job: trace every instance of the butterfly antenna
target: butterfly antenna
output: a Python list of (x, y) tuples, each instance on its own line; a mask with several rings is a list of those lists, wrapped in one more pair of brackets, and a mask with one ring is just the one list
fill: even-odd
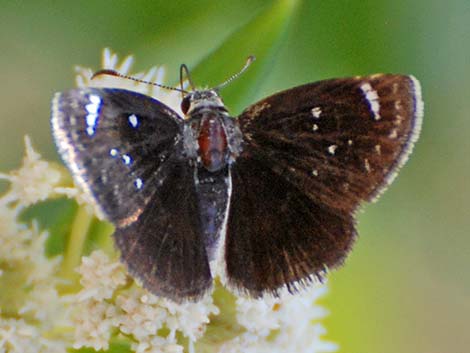
[(169, 86), (164, 85), (157, 83), (149, 81), (143, 80), (133, 77), (121, 74), (118, 72), (114, 70), (107, 69), (103, 69), (96, 72), (92, 75), (91, 79), (93, 79), (97, 77), (97, 76), (106, 75), (118, 77), (125, 79), (131, 80), (137, 82), (155, 86), (160, 87), (164, 89), (176, 91), (181, 92), (185, 94), (189, 93), (181, 87), (181, 89)]
[(230, 77), (222, 83), (212, 89), (217, 91), (224, 87), (237, 78), (244, 73), (255, 60), (256, 59), (255, 56), (251, 55), (247, 58), (247, 59), (245, 64), (241, 70), (235, 74)]
[(184, 74), (185, 74), (193, 91), (196, 90), (196, 89), (190, 75), (188, 67), (184, 64), (181, 64), (180, 69), (180, 81), (181, 89), (183, 89), (183, 80)]

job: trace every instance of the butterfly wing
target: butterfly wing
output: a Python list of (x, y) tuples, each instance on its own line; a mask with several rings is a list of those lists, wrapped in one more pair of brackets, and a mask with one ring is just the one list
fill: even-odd
[(147, 206), (137, 221), (127, 226), (116, 229), (115, 237), (117, 245), (121, 249), (123, 261), (128, 264), (130, 272), (141, 279), (145, 287), (155, 294), (161, 295), (179, 302), (188, 299), (196, 300), (203, 296), (212, 286), (212, 281), (202, 228), (201, 220), (199, 216), (197, 191), (194, 186), (194, 172), (192, 168), (188, 168), (187, 161), (176, 154), (170, 157), (163, 172), (163, 183), (156, 186), (156, 196)]
[(133, 92), (117, 89), (102, 89), (89, 88), (72, 90), (64, 93), (57, 93), (53, 101), (52, 128), (56, 143), (63, 159), (84, 191), (94, 200), (105, 216), (117, 226), (127, 224), (137, 219), (154, 191), (154, 185), (158, 179), (158, 174), (165, 162), (175, 151), (177, 141), (180, 137), (181, 129), (178, 115), (161, 103), (146, 96)]
[(342, 263), (355, 237), (354, 214), (361, 202), (374, 199), (394, 178), (399, 168), (406, 160), (419, 134), (422, 115), (422, 104), (419, 82), (411, 76), (391, 75), (375, 75), (367, 77), (328, 80), (297, 87), (271, 96), (250, 107), (240, 115), (239, 120), (244, 139), (244, 150), (232, 167), (232, 196), (228, 221), (225, 250), (226, 272), (229, 284), (254, 296), (269, 292), (276, 294), (279, 288), (286, 286), (291, 291), (313, 279), (321, 276), (325, 269), (335, 267)]
[[(184, 157), (182, 141), (183, 121), (175, 112), (162, 103), (146, 96), (126, 90), (86, 88), (55, 94), (52, 110), (52, 130), (61, 155), (81, 187), (94, 201), (101, 211), (117, 228), (115, 236), (123, 258), (132, 273), (143, 281), (144, 285), (155, 293), (178, 299), (186, 293), (191, 296), (201, 295), (210, 285), (211, 279), (204, 249), (196, 247), (194, 243), (204, 244), (200, 239), (200, 226), (197, 212), (193, 212), (195, 188), (192, 169)], [(180, 195), (173, 194), (180, 189)]]

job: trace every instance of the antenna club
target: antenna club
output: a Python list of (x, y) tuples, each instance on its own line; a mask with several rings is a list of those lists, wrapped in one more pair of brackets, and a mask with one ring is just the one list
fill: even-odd
[(94, 73), (91, 78), (92, 79), (96, 78), (97, 76), (106, 75), (121, 77), (122, 75), (117, 72), (117, 71), (109, 69), (103, 69)]
[(256, 58), (254, 55), (250, 55), (247, 59), (245, 64), (240, 71), (233, 75), (223, 82), (217, 86), (213, 88), (213, 89), (217, 91), (224, 87), (232, 81), (237, 78), (244, 73)]

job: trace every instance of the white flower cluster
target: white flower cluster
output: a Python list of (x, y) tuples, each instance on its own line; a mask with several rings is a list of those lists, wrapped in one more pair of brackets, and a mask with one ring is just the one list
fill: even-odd
[(224, 344), (220, 352), (233, 353), (308, 352), (335, 352), (338, 348), (336, 344), (321, 340), (321, 336), (326, 333), (325, 329), (318, 321), (328, 313), (324, 308), (314, 305), (315, 301), (326, 293), (327, 289), (325, 285), (316, 285), (294, 296), (286, 291), (278, 298), (267, 296), (261, 299), (238, 298), (236, 303), (237, 309), (237, 322), (246, 329), (245, 333)]
[(23, 164), (21, 168), (8, 174), (0, 173), (0, 179), (4, 179), (10, 181), (10, 188), (7, 194), (2, 196), (2, 204), (7, 204), (13, 202), (20, 202), (21, 206), (25, 207), (46, 199), (54, 192), (54, 188), (59, 182), (61, 178), (61, 174), (59, 170), (51, 167), (50, 163), (42, 160), (40, 155), (34, 151), (29, 138), (25, 136), (26, 154), (23, 160)]
[[(206, 326), (210, 321), (209, 316), (218, 313), (218, 308), (213, 304), (211, 295), (198, 302), (178, 304), (168, 300), (154, 296), (135, 284), (125, 287), (127, 281), (125, 268), (118, 262), (111, 261), (103, 251), (95, 251), (88, 257), (83, 257), (81, 266), (78, 270), (83, 288), (74, 298), (71, 319), (75, 327), (75, 339), (74, 348), (80, 348), (85, 346), (92, 347), (97, 350), (109, 348), (110, 333), (116, 329), (122, 334), (132, 338), (132, 349), (137, 353), (158, 352), (183, 352), (183, 346), (177, 343), (176, 338), (177, 330), (194, 343), (203, 336)], [(169, 331), (164, 335), (158, 332), (165, 328)]]
[(63, 341), (47, 339), (41, 333), (36, 326), (29, 324), (23, 319), (4, 318), (0, 317), (0, 353), (65, 353), (66, 351), (65, 346)]
[[(184, 352), (184, 345), (176, 340), (176, 333), (179, 332), (190, 341), (189, 347), (204, 336), (208, 325), (216, 329), (216, 324), (211, 323), (211, 319), (224, 310), (234, 310), (226, 307), (217, 307), (213, 301), (213, 297), (209, 295), (199, 302), (178, 304), (162, 298), (155, 297), (134, 283), (129, 287), (124, 267), (118, 262), (111, 261), (103, 251), (95, 251), (88, 257), (83, 257), (81, 266), (78, 271), (81, 275), (83, 288), (72, 300), (73, 309), (71, 320), (75, 328), (75, 339), (74, 348), (92, 347), (96, 350), (109, 348), (110, 334), (117, 329), (121, 334), (131, 338), (133, 350), (138, 353)], [(267, 297), (262, 299), (236, 298), (236, 322), (232, 323), (243, 328), (243, 332), (234, 338), (226, 341), (214, 352), (227, 353), (333, 352), (337, 350), (337, 345), (321, 340), (326, 331), (318, 321), (326, 315), (326, 310), (313, 303), (327, 291), (325, 285), (317, 285), (306, 291), (295, 296), (285, 292), (280, 298)], [(168, 332), (162, 334), (164, 327)]]
[[(76, 79), (76, 83), (78, 87), (91, 87), (118, 88), (130, 90), (144, 94), (155, 98), (164, 103), (183, 117), (183, 114), (180, 108), (181, 97), (181, 93), (176, 91), (164, 89), (158, 86), (143, 83), (106, 74), (96, 76), (92, 79), (94, 73), (91, 69), (78, 66), (76, 69), (77, 74)], [(129, 75), (134, 78), (141, 80), (162, 84), (165, 76), (165, 69), (161, 66), (159, 67), (155, 66), (146, 72), (134, 73), (130, 74), (130, 70), (134, 60), (132, 56), (126, 57), (119, 65), (118, 56), (110, 51), (110, 49), (106, 48), (103, 53), (102, 64), (102, 69), (113, 70), (122, 75)], [(183, 88), (187, 87), (188, 83), (186, 80), (183, 84)]]
[(41, 159), (40, 155), (34, 151), (28, 138), (25, 138), (26, 154), (21, 168), (8, 174), (0, 174), (0, 178), (10, 181), (10, 188), (0, 199), (0, 287), (0, 294), (4, 307), (0, 308), (0, 352), (22, 353), (37, 352), (66, 352), (66, 344), (62, 337), (55, 337), (52, 333), (55, 325), (66, 325), (65, 308), (56, 288), (60, 281), (56, 275), (61, 261), (60, 257), (50, 259), (45, 256), (45, 244), (48, 234), (40, 231), (35, 223), (27, 225), (20, 221), (21, 211), (26, 207), (51, 197), (61, 178), (60, 172), (49, 163)]

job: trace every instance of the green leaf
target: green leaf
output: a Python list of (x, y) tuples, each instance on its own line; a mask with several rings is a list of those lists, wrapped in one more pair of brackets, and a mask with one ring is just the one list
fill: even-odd
[(83, 254), (87, 255), (95, 250), (100, 249), (104, 251), (109, 255), (114, 254), (115, 250), (113, 240), (111, 236), (114, 231), (114, 226), (110, 222), (106, 221), (101, 221), (97, 219), (94, 219), (91, 224), (86, 241), (84, 245)]
[(239, 111), (250, 103), (253, 95), (269, 68), (275, 59), (278, 47), (284, 37), (290, 20), (298, 3), (296, 0), (278, 0), (244, 26), (229, 36), (218, 48), (199, 63), (195, 68), (190, 70), (196, 84), (203, 83), (210, 86), (216, 86), (233, 74), (239, 71), (249, 55), (255, 55), (257, 59), (243, 76), (225, 88), (222, 95), (228, 107), (235, 111)]
[(46, 243), (46, 255), (52, 257), (61, 254), (63, 254), (71, 227), (74, 218), (78, 207), (75, 201), (64, 198), (58, 198), (44, 201), (28, 208), (21, 214), (20, 221), (28, 224), (36, 220), (41, 231), (46, 230), (50, 233)]

